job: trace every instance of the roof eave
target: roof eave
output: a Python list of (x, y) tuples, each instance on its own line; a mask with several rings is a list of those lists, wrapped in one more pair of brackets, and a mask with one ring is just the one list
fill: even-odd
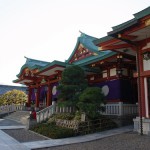
[(66, 67), (67, 63), (55, 60), (54, 61), (44, 67), (43, 67), (39, 70), (39, 74), (42, 70), (43, 71), (48, 68), (52, 66), (57, 65), (64, 67)]
[(110, 36), (113, 36), (117, 34), (122, 32), (128, 28), (132, 27), (133, 26), (137, 25), (138, 21), (139, 20), (134, 20), (128, 24), (123, 26), (119, 28), (114, 30), (107, 33), (109, 37)]

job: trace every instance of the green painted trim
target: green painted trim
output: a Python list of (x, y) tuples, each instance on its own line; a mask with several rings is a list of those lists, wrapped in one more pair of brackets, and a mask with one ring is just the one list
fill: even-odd
[(40, 72), (52, 66), (57, 65), (64, 67), (66, 67), (67, 63), (55, 60), (54, 61), (50, 63), (44, 67), (43, 67), (38, 71)]
[(67, 64), (71, 59), (72, 57), (75, 53), (75, 52), (77, 49), (79, 45), (80, 44), (81, 44), (87, 49), (92, 52), (99, 54), (99, 52), (98, 48), (94, 43), (93, 41), (99, 39), (94, 37), (93, 37), (81, 32), (81, 33), (80, 37), (78, 37), (75, 47), (68, 59), (66, 60)]
[(99, 55), (91, 57), (88, 57), (83, 60), (75, 62), (76, 63), (72, 63), (75, 65), (84, 66), (84, 65), (88, 65), (97, 61), (105, 59), (114, 55), (116, 55), (116, 52), (109, 52), (109, 53), (102, 56)]
[(18, 75), (15, 76), (19, 77), (20, 76), (22, 72), (25, 68), (29, 68), (31, 70), (43, 68), (41, 66), (35, 65), (31, 67), (32, 66), (26, 64), (22, 66)]
[(140, 19), (148, 15), (150, 15), (150, 6), (145, 9), (139, 12), (134, 14), (134, 16), (136, 19)]
[(94, 42), (94, 44), (98, 45), (97, 44), (110, 40), (114, 38), (110, 36), (106, 36), (101, 38), (97, 40), (92, 41)]
[(66, 63), (70, 63), (69, 62), (74, 54), (80, 43), (79, 38), (81, 37), (78, 37), (77, 40), (75, 47), (68, 59), (67, 58)]
[(18, 83), (16, 82), (20, 80), (18, 79), (11, 81), (14, 83)]
[(138, 22), (138, 20), (133, 19), (132, 21), (128, 21), (128, 22), (121, 24), (123, 25), (118, 25), (118, 28), (117, 26), (115, 27), (116, 29), (107, 33), (109, 34), (107, 35), (111, 36), (115, 34), (117, 34), (123, 31), (124, 30), (125, 30), (130, 27), (136, 25)]
[(26, 63), (22, 66), (18, 75), (15, 76), (19, 77), (20, 76), (22, 72), (25, 68), (29, 68), (31, 70), (36, 69), (40, 69), (49, 63), (50, 62), (42, 61), (38, 60), (25, 57), (26, 59)]
[(116, 26), (112, 27), (113, 29), (113, 31), (108, 32), (108, 36), (109, 34), (110, 36), (115, 34), (119, 34), (118, 33), (123, 31), (124, 30), (125, 30), (130, 27), (135, 25), (138, 24), (138, 20), (146, 16), (150, 15), (150, 7), (147, 7), (147, 8), (135, 14), (134, 13), (134, 18), (130, 20)]

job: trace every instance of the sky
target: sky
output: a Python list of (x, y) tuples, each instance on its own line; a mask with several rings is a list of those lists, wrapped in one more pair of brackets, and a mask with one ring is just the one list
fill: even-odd
[(111, 31), (113, 26), (120, 24), (133, 18), (133, 14), (134, 14), (150, 6), (150, 0), (0, 0), (0, 84), (11, 85), (19, 85), (12, 82), (13, 80), (17, 79), (16, 75), (19, 73), (21, 68), (24, 64), (26, 60), (24, 56), (31, 58), (50, 62), (54, 60), (64, 61), (67, 60), (74, 49), (77, 39), (80, 35), (80, 31), (87, 34), (95, 37), (100, 38), (107, 35), (107, 32)]

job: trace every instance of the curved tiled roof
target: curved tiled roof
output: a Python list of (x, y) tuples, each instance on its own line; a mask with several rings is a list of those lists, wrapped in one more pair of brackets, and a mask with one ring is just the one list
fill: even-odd
[(26, 59), (26, 63), (21, 67), (20, 72), (17, 76), (18, 77), (19, 77), (23, 69), (28, 68), (32, 70), (33, 69), (37, 69), (35, 68), (40, 69), (44, 67), (50, 63), (50, 62), (43, 61), (29, 58), (25, 57)]
[(139, 19), (140, 19), (148, 15), (150, 15), (150, 6), (145, 9), (139, 12), (134, 14), (134, 18), (120, 24), (112, 27), (112, 31), (108, 32), (108, 36), (103, 37), (97, 40), (94, 40), (94, 43), (97, 44), (107, 41), (113, 39), (113, 37), (111, 35), (115, 33), (119, 32), (127, 28), (137, 24)]
[(115, 33), (126, 29), (127, 28), (137, 24), (139, 19), (140, 19), (146, 16), (150, 15), (150, 6), (145, 9), (135, 14), (134, 13), (134, 18), (130, 20), (116, 26), (112, 27), (113, 31), (109, 32), (108, 31), (108, 35), (114, 34)]
[[(93, 37), (81, 32), (81, 33), (80, 37), (78, 37), (76, 45), (73, 51), (70, 56), (66, 62), (68, 63), (71, 59), (77, 49), (79, 45), (80, 44), (81, 44), (86, 48), (91, 51), (97, 54), (98, 55), (100, 55), (100, 57), (105, 55), (109, 53), (113, 53), (112, 52), (108, 50), (109, 51), (102, 52), (98, 50), (98, 48), (94, 43), (94, 41), (98, 40), (98, 38)], [(89, 59), (83, 58), (85, 59), (83, 60), (78, 61), (78, 63), (76, 62), (72, 63), (74, 64), (78, 64), (79, 62), (86, 61), (86, 60), (95, 58), (97, 56), (89, 56), (88, 58)]]

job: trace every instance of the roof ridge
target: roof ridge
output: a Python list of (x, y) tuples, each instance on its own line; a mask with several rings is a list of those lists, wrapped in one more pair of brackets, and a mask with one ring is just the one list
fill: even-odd
[(25, 55), (24, 58), (26, 58), (26, 62), (31, 61), (29, 60), (34, 61), (47, 63), (51, 63), (46, 61), (35, 59), (26, 57)]
[(99, 38), (97, 38), (92, 36), (85, 33), (81, 31), (78, 31), (81, 33), (80, 37), (83, 37), (84, 36), (92, 38), (96, 40), (97, 39)]

